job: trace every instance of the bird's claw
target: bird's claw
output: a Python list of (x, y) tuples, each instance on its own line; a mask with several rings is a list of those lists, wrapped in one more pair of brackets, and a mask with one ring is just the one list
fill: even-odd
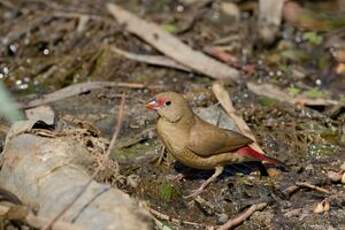
[(168, 174), (167, 179), (172, 181), (175, 182), (179, 182), (184, 179), (184, 175), (181, 173), (180, 173), (176, 175), (169, 175)]

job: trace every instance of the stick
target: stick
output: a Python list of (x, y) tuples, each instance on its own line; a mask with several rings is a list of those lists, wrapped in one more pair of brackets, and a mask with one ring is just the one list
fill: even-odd
[[(47, 230), (51, 229), (55, 222), (57, 222), (75, 203), (83, 194), (88, 188), (90, 184), (91, 184), (98, 174), (102, 169), (102, 165), (99, 164), (95, 171), (90, 178), (90, 179), (82, 188), (71, 202), (55, 217), (43, 228), (41, 229), (46, 230)], [(106, 158), (108, 158), (115, 143), (122, 126), (123, 121), (123, 117), (125, 101), (125, 94), (123, 94), (121, 100), (119, 111), (114, 133), (111, 142), (105, 155)]]
[(167, 67), (189, 72), (191, 71), (190, 69), (178, 63), (171, 59), (161, 55), (146, 55), (131, 53), (117, 48), (111, 45), (110, 49), (117, 54), (118, 54), (128, 59), (136, 61), (153, 65)]
[(331, 192), (329, 190), (322, 188), (318, 186), (313, 185), (307, 182), (297, 182), (296, 185), (300, 187), (303, 187), (315, 190), (322, 193), (330, 194)]
[(264, 203), (255, 204), (253, 205), (245, 211), (240, 214), (236, 217), (229, 220), (224, 224), (220, 226), (217, 230), (224, 230), (231, 229), (237, 226), (249, 218), (254, 212), (262, 210), (268, 205), (266, 202), (262, 202)]
[(165, 214), (161, 213), (158, 211), (152, 208), (148, 207), (146, 207), (152, 214), (160, 219), (172, 222), (176, 224), (184, 224), (196, 226), (202, 226), (202, 224), (196, 223), (195, 222), (183, 221), (169, 216)]
[(38, 106), (50, 103), (87, 92), (91, 90), (110, 87), (123, 87), (137, 89), (141, 89), (147, 87), (143, 84), (137, 83), (119, 83), (103, 81), (96, 81), (94, 82), (87, 82), (74, 84), (58, 90), (54, 92), (47, 94), (43, 95), (39, 98), (31, 101), (25, 104), (22, 104), (18, 106), (21, 108), (29, 108)]
[(198, 72), (219, 80), (231, 80), (236, 82), (240, 82), (240, 75), (238, 71), (224, 64), (213, 59), (198, 51), (196, 51), (187, 45), (181, 42), (178, 38), (163, 30), (157, 25), (153, 23), (147, 22), (131, 13), (112, 3), (107, 3), (107, 9), (117, 21), (118, 23), (126, 26), (125, 29), (131, 33), (136, 35), (167, 56), (173, 59), (177, 62), (190, 68)]
[(241, 117), (237, 115), (230, 98), (228, 93), (222, 84), (216, 82), (216, 83), (213, 84), (212, 89), (217, 99), (220, 103), (229, 116), (234, 122), (237, 127), (241, 133), (254, 141), (250, 146), (251, 147), (261, 153), (265, 153), (264, 152), (259, 145), (258, 145), (255, 137), (246, 123)]
[(117, 120), (118, 120), (115, 127), (115, 130), (108, 148), (106, 153), (105, 156), (106, 158), (110, 158), (109, 157), (114, 147), (120, 131), (121, 129), (124, 114), (125, 98), (125, 94), (123, 94), (121, 99), (120, 108)]

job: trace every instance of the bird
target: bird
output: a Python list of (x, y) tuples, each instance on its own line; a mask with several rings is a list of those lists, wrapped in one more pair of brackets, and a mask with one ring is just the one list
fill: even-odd
[(201, 186), (185, 198), (191, 198), (196, 196), (203, 192), (207, 186), (215, 180), (218, 176), (222, 174), (225, 165), (250, 161), (260, 161), (275, 165), (281, 164), (280, 161), (260, 153), (248, 146), (254, 141), (249, 138), (235, 131), (220, 128), (203, 120), (194, 113), (185, 98), (181, 94), (171, 91), (166, 91), (158, 94), (149, 100), (145, 105), (147, 109), (155, 111), (158, 115), (158, 120), (156, 126), (158, 136), (162, 143), (173, 157), (182, 164), (192, 168), (204, 170), (215, 170), (212, 176), (207, 179)]

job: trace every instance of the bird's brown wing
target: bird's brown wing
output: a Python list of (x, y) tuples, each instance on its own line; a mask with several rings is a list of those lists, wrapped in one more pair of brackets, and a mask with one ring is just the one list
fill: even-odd
[(252, 143), (253, 141), (249, 138), (237, 132), (229, 130), (223, 129), (208, 123), (198, 118), (194, 125), (192, 126), (187, 147), (189, 149), (195, 153), (200, 156), (205, 157), (222, 153), (230, 152), (247, 145)]

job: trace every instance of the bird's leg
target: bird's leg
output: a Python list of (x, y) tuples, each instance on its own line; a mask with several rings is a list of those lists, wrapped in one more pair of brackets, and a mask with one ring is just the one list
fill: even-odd
[(159, 155), (152, 160), (151, 163), (157, 166), (163, 165), (165, 167), (170, 168), (171, 164), (174, 163), (175, 159), (173, 157), (166, 149), (164, 145), (161, 145), (159, 151)]
[(166, 146), (162, 145), (159, 151), (159, 156), (156, 162), (157, 167), (158, 166), (161, 165), (164, 159), (165, 155), (165, 147)]
[(190, 195), (184, 197), (187, 198), (192, 198), (197, 196), (201, 193), (202, 193), (204, 189), (220, 175), (221, 175), (224, 169), (224, 167), (222, 166), (217, 166), (215, 169), (215, 170), (214, 174), (210, 177), (204, 182), (201, 185), (198, 189), (193, 191)]

